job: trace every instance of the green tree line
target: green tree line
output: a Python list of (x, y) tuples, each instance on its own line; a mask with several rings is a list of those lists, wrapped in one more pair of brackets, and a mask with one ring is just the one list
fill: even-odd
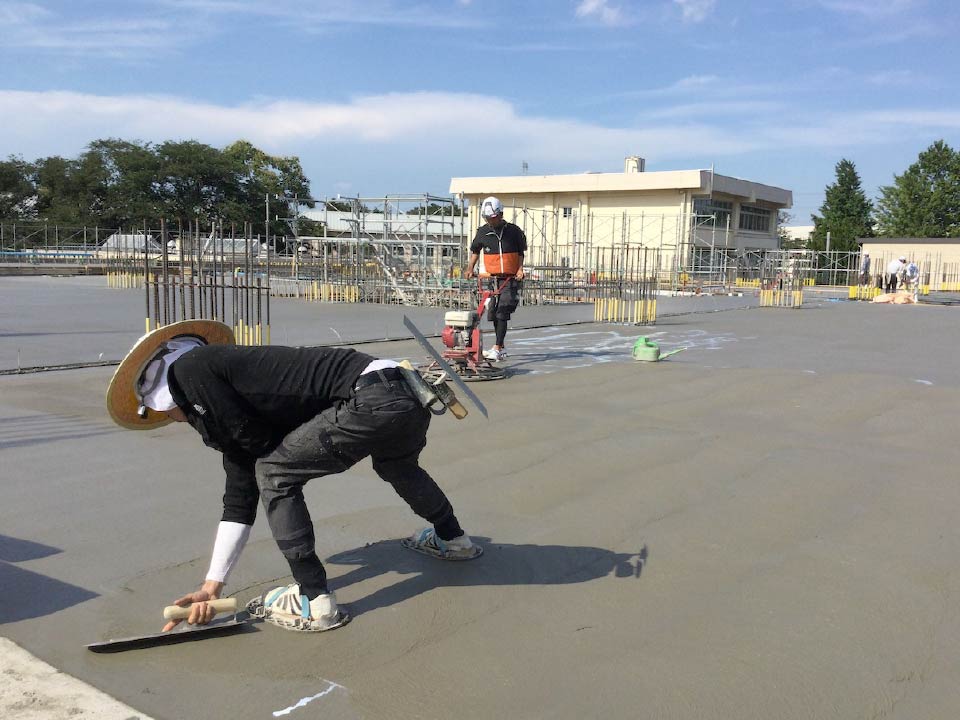
[[(116, 139), (95, 140), (75, 159), (52, 156), (29, 162), (14, 156), (0, 162), (0, 220), (39, 220), (67, 225), (115, 228), (133, 227), (162, 218), (185, 225), (198, 220), (203, 224), (217, 221), (238, 226), (248, 222), (264, 227), (266, 197), (310, 197), (309, 184), (298, 158), (269, 155), (243, 139), (220, 149), (195, 141), (169, 141), (156, 144)], [(288, 207), (280, 202), (270, 214), (284, 216)], [(280, 219), (270, 232), (284, 233), (284, 223)]]
[(938, 140), (918, 155), (918, 159), (903, 173), (895, 176), (891, 185), (880, 188), (880, 195), (875, 205), (867, 198), (861, 186), (861, 180), (852, 161), (844, 158), (836, 164), (836, 181), (825, 188), (825, 200), (818, 215), (812, 215), (814, 226), (809, 247), (816, 250), (825, 250), (828, 231), (831, 250), (852, 251), (858, 248), (857, 238), (879, 236), (892, 237), (960, 237), (960, 151), (954, 151), (944, 140)]

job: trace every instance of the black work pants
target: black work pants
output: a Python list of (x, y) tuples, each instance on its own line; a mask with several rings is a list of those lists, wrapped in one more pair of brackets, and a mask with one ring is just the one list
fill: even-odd
[(402, 378), (367, 385), (355, 391), (352, 398), (337, 403), (288, 434), (276, 449), (256, 462), (256, 478), (272, 534), (302, 590), (311, 597), (326, 591), (326, 574), (316, 554), (314, 528), (303, 494), (303, 487), (309, 479), (342, 472), (369, 455), (376, 473), (390, 484), (416, 514), (435, 526), (442, 539), (452, 539), (462, 533), (449, 500), (431, 477), (419, 464), (419, 456), (425, 445), (431, 414), (414, 397)]

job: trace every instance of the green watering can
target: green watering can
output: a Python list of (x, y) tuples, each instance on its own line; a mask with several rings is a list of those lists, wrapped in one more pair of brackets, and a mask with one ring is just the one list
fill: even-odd
[(659, 346), (645, 336), (641, 336), (635, 343), (633, 349), (633, 359), (640, 361), (655, 362), (680, 352), (688, 348), (679, 348), (665, 353), (661, 353)]

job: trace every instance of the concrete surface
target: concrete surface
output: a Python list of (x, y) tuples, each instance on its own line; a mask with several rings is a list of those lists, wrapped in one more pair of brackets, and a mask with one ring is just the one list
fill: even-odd
[[(108, 288), (106, 277), (45, 277), (0, 277), (0, 371), (54, 365), (105, 362), (119, 362), (145, 329), (145, 298), (142, 290)], [(443, 327), (443, 310), (375, 305), (342, 305), (273, 297), (270, 310), (272, 344), (286, 345), (329, 345), (411, 338), (402, 321), (405, 314), (410, 316), (426, 335), (439, 334)], [(515, 315), (512, 327), (531, 327), (593, 320), (593, 304), (572, 304), (559, 306), (522, 307)], [(663, 297), (657, 304), (660, 315), (721, 310), (757, 305), (756, 297), (749, 294), (743, 297), (707, 296), (696, 298)]]
[[(111, 425), (102, 404), (112, 367), (0, 377), (0, 439), (4, 500), (0, 507), (0, 633), (51, 664), (159, 720), (216, 717), (446, 718), (954, 718), (960, 703), (960, 634), (956, 471), (960, 458), (953, 423), (960, 396), (960, 333), (953, 309), (822, 302), (798, 310), (758, 309), (665, 316), (654, 329), (586, 324), (510, 331), (509, 379), (472, 385), (491, 411), (491, 420), (435, 418), (423, 463), (448, 492), (465, 527), (488, 549), (475, 563), (443, 563), (405, 551), (395, 541), (421, 525), (364, 462), (341, 476), (314, 480), (306, 490), (337, 597), (356, 618), (332, 633), (307, 637), (260, 624), (234, 636), (113, 655), (89, 654), (85, 643), (159, 630), (161, 607), (201, 582), (216, 526), (223, 481), (218, 457), (185, 425), (136, 434)], [(261, 519), (228, 589), (243, 601), (286, 578), (286, 567)], [(634, 363), (628, 352), (640, 333), (684, 351), (659, 364)], [(387, 357), (424, 357), (414, 342), (364, 345), (365, 351)], [(52, 355), (74, 341), (69, 334), (49, 342)]]

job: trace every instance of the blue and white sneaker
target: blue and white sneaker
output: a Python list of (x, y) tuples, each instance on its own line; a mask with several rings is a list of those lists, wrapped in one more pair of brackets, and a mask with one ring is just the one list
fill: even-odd
[(469, 560), (479, 557), (484, 549), (479, 545), (474, 543), (466, 533), (452, 540), (445, 541), (437, 536), (434, 528), (428, 527), (415, 533), (411, 536), (401, 540), (401, 544), (407, 548), (439, 559), (456, 561)]
[(350, 615), (339, 609), (333, 592), (320, 595), (312, 600), (301, 594), (298, 583), (275, 588), (248, 602), (246, 609), (252, 616), (260, 618), (285, 629), (303, 632), (321, 632), (338, 628), (350, 621)]

